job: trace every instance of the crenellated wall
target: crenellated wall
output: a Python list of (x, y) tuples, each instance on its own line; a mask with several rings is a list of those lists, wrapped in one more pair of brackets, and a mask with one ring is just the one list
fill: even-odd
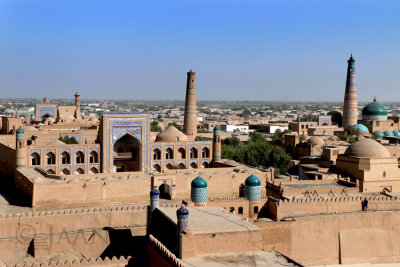
[(149, 234), (148, 245), (147, 243), (148, 262), (148, 266), (151, 267), (157, 267), (161, 266), (166, 267), (183, 267), (188, 266), (185, 264), (170, 251), (158, 240), (153, 236)]
[(279, 220), (286, 217), (292, 217), (308, 215), (324, 214), (335, 213), (354, 212), (363, 210), (361, 202), (367, 199), (368, 201), (368, 211), (389, 210), (400, 210), (400, 197), (374, 196), (356, 196), (354, 197), (343, 197), (321, 198), (304, 198), (298, 199), (294, 198), (289, 200), (279, 200), (270, 196), (267, 203), (268, 211), (268, 217), (275, 220)]

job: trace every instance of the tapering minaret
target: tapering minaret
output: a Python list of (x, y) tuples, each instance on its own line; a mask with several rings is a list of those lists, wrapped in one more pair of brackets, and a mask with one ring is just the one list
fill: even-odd
[(75, 102), (76, 110), (75, 115), (76, 119), (80, 119), (81, 118), (80, 109), (80, 96), (78, 92), (76, 92), (75, 96), (74, 94), (75, 98)]
[(25, 169), (26, 167), (26, 159), (27, 155), (26, 151), (26, 144), (24, 135), (24, 131), (21, 127), (16, 130), (16, 166), (15, 164), (16, 169)]
[(355, 67), (355, 61), (351, 54), (350, 60), (349, 58), (348, 63), (346, 85), (344, 100), (343, 113), (343, 124), (342, 122), (343, 127), (349, 126), (353, 126), (357, 124), (358, 116), (358, 112), (357, 105), (358, 107), (357, 98), (356, 80)]
[(220, 126), (216, 126), (214, 127), (213, 144), (213, 153), (212, 158), (213, 156), (212, 164), (214, 164), (216, 160), (221, 160), (221, 138), (220, 133), (221, 129)]
[(195, 73), (190, 70), (187, 74), (186, 98), (185, 102), (184, 125), (183, 132), (188, 136), (190, 140), (194, 140), (196, 138), (197, 132), (197, 123), (196, 100), (196, 90), (195, 77)]

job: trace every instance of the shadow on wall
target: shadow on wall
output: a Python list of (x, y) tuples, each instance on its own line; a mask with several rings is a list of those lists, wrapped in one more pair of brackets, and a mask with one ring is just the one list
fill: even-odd
[(3, 198), (10, 205), (12, 205), (24, 207), (31, 207), (31, 198), (20, 191), (16, 189), (13, 183), (13, 178), (10, 177), (0, 172), (0, 202), (2, 202), (1, 198)]
[(110, 243), (100, 256), (104, 260), (105, 257), (113, 258), (114, 256), (118, 258), (122, 256), (126, 257), (130, 256), (133, 258), (129, 261), (128, 266), (147, 266), (146, 247), (146, 236), (132, 236), (131, 229), (116, 229), (105, 227), (104, 230), (108, 231)]

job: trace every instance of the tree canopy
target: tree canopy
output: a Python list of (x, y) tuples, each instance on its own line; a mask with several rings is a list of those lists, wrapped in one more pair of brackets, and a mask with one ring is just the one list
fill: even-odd
[(159, 125), (158, 121), (152, 121), (150, 125), (151, 127), (151, 132), (161, 132), (161, 127)]
[(70, 137), (66, 135), (67, 136), (61, 137), (60, 136), (59, 140), (67, 144), (79, 144), (79, 142), (75, 139), (76, 138), (72, 136)]
[(286, 153), (281, 147), (270, 145), (263, 135), (257, 132), (253, 132), (249, 134), (250, 139), (244, 144), (242, 144), (235, 139), (235, 137), (225, 139), (225, 140), (222, 146), (222, 157), (225, 158), (234, 160), (238, 162), (257, 167), (263, 168), (274, 167), (277, 174), (286, 173), (291, 166), (291, 156)]
[(168, 128), (170, 126), (174, 126), (176, 128), (180, 131), (183, 132), (183, 130), (182, 126), (179, 125), (175, 122), (171, 122), (168, 124)]

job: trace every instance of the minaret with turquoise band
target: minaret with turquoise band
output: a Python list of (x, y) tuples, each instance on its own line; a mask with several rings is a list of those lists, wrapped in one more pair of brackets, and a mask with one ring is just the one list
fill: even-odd
[(197, 133), (197, 119), (196, 96), (196, 87), (195, 74), (196, 73), (191, 70), (187, 73), (187, 79), (186, 94), (185, 105), (184, 122), (183, 133), (187, 135), (190, 138), (188, 139), (194, 141), (196, 137)]
[(21, 127), (16, 130), (16, 166), (15, 164), (16, 169), (25, 169), (26, 167), (26, 159), (27, 155), (26, 144), (24, 135), (24, 131)]
[(351, 54), (350, 60), (349, 58), (348, 63), (346, 85), (344, 100), (343, 113), (343, 121), (342, 123), (343, 127), (349, 126), (353, 126), (357, 124), (358, 116), (358, 109), (356, 81), (355, 65), (355, 61)]

